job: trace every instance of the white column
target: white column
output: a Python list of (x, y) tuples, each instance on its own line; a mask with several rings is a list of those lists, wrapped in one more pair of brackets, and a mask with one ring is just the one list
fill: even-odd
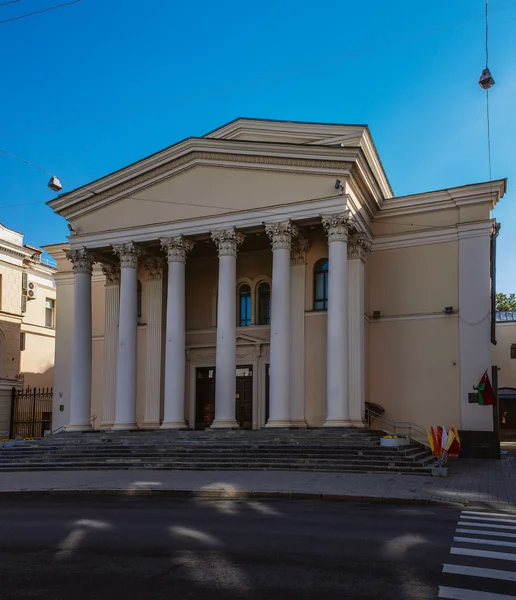
[(327, 414), (324, 426), (329, 427), (343, 427), (350, 426), (348, 346), (348, 264), (347, 249), (349, 212), (341, 213), (322, 217), (323, 225), (328, 235), (329, 255), (328, 288), (327, 333)]
[(116, 376), (118, 341), (118, 324), (120, 308), (120, 269), (118, 265), (104, 264), (101, 269), (106, 277), (105, 290), (105, 319), (104, 342), (104, 383), (101, 428), (106, 429), (110, 428), (114, 425), (115, 415)]
[(305, 412), (305, 308), (306, 286), (306, 257), (309, 245), (307, 239), (299, 239), (292, 245), (291, 260), (291, 380), (291, 417), (292, 425), (296, 427), (306, 427)]
[(168, 282), (166, 328), (165, 363), (164, 418), (161, 429), (178, 429), (187, 427), (184, 416), (185, 412), (185, 356), (186, 352), (185, 321), (185, 264), (187, 256), (194, 244), (182, 236), (170, 238), (164, 238), (160, 240), (162, 249), (167, 252), (168, 266)]
[(120, 259), (121, 275), (120, 299), (119, 334), (117, 365), (115, 415), (114, 430), (136, 429), (137, 365), (137, 275), (138, 261), (142, 254), (133, 242), (125, 244), (114, 245), (113, 250)]
[(290, 271), (292, 238), (297, 236), (297, 227), (289, 221), (266, 224), (266, 232), (271, 240), (273, 255), (273, 263), (271, 301), (270, 365), (270, 396), (269, 419), (265, 427), (288, 427), (292, 425), (290, 412), (291, 372), (291, 295), (290, 291), (291, 277)]
[(161, 386), (162, 342), (162, 313), (163, 277), (164, 259), (149, 259), (144, 265), (147, 271), (147, 317), (146, 340), (146, 385), (144, 415), (142, 427), (148, 429), (158, 428), (160, 424)]
[(92, 317), (91, 286), (92, 266), (95, 260), (85, 247), (66, 251), (66, 256), (73, 264), (74, 276), (74, 327), (72, 357), (70, 412), (70, 422), (66, 427), (66, 431), (87, 431), (91, 429), (91, 423), (92, 353)]
[(349, 387), (350, 421), (353, 426), (364, 427), (365, 398), (365, 339), (364, 316), (364, 267), (365, 253), (370, 250), (371, 246), (369, 241), (364, 233), (353, 233), (350, 237), (348, 245), (348, 269), (349, 273), (348, 290), (349, 312)]
[(212, 239), (217, 244), (219, 259), (217, 318), (216, 378), (215, 417), (212, 428), (237, 428), (238, 424), (235, 417), (236, 379), (236, 260), (238, 247), (243, 243), (244, 236), (233, 228), (212, 232)]

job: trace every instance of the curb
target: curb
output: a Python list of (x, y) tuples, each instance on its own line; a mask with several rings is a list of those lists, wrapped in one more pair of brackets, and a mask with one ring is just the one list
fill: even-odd
[(122, 497), (128, 498), (143, 497), (196, 498), (205, 499), (267, 499), (318, 500), (336, 502), (365, 502), (391, 504), (405, 504), (429, 506), (437, 506), (460, 509), (469, 508), (508, 510), (516, 513), (516, 505), (499, 502), (478, 502), (466, 500), (462, 501), (439, 500), (435, 499), (387, 497), (317, 492), (261, 491), (207, 490), (175, 489), (168, 490), (158, 489), (154, 490), (134, 489), (49, 489), (47, 490), (22, 490), (0, 491), (0, 500), (10, 498), (31, 498), (52, 497), (89, 496)]

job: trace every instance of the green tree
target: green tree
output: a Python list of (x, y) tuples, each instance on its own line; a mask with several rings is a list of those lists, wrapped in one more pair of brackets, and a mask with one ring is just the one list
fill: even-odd
[(516, 294), (512, 293), (513, 294), (496, 293), (496, 311), (509, 311), (516, 310)]

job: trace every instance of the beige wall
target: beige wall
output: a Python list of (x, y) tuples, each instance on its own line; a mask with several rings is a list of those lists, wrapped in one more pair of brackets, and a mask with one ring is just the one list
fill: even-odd
[(499, 387), (511, 387), (516, 388), (516, 359), (511, 359), (510, 352), (511, 345), (516, 343), (516, 322), (498, 322), (496, 325), (496, 334), (497, 344), (491, 346), (492, 360), (492, 364), (499, 367), (498, 376), (498, 383)]
[(440, 424), (449, 427), (453, 426), (460, 428), (461, 424), (460, 415), (459, 354), (457, 317), (443, 317), (435, 318), (387, 321), (381, 320), (369, 323), (369, 351), (368, 358), (370, 375), (368, 400), (381, 405), (386, 409), (385, 416), (396, 421), (411, 421), (423, 427)]

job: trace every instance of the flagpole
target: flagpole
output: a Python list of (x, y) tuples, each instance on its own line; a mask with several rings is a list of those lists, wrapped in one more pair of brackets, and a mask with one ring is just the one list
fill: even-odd
[(493, 428), (495, 439), (495, 444), (496, 458), (501, 459), (500, 438), (499, 408), (498, 391), (498, 367), (493, 364), (492, 369), (492, 385), (495, 398), (495, 402), (493, 405)]

